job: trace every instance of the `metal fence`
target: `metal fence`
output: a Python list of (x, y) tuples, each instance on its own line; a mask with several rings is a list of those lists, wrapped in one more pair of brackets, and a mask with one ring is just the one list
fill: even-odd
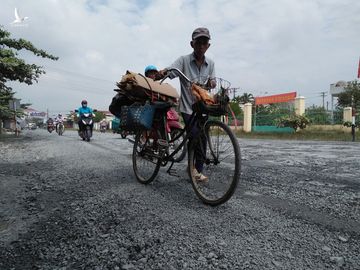
[(286, 127), (277, 127), (277, 120), (292, 113), (290, 110), (288, 113), (281, 113), (263, 114), (259, 113), (255, 115), (252, 119), (252, 129), (256, 132), (281, 132), (290, 133), (294, 131), (292, 128)]
[(305, 110), (305, 116), (309, 119), (311, 124), (316, 125), (324, 125), (343, 124), (343, 112), (341, 111), (334, 111), (333, 116), (331, 112), (332, 111), (317, 112), (309, 111)]

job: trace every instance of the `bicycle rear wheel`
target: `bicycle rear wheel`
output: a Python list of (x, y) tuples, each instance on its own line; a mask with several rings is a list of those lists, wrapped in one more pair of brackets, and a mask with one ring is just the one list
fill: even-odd
[[(198, 136), (192, 143), (189, 152), (189, 172), (193, 188), (198, 197), (206, 204), (214, 206), (224, 203), (231, 198), (235, 190), (240, 177), (241, 165), (240, 149), (237, 139), (228, 126), (221, 122), (217, 121), (208, 121), (205, 125), (202, 135)], [(197, 171), (196, 167), (202, 167), (198, 164), (203, 164), (203, 168), (201, 172)], [(206, 148), (205, 150), (200, 140), (206, 140)], [(202, 179), (205, 175), (208, 179)], [(198, 174), (201, 173), (203, 177)]]
[(156, 148), (156, 144), (153, 139), (148, 136), (146, 131), (142, 131), (137, 133), (134, 144), (133, 151), (132, 159), (133, 165), (133, 169), (136, 177), (139, 182), (143, 184), (148, 184), (153, 181), (158, 173), (161, 164), (161, 160), (158, 156), (158, 151)]

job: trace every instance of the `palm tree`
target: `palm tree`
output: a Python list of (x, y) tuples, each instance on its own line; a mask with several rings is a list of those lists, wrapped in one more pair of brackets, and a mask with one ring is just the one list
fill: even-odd
[(243, 95), (239, 97), (239, 103), (244, 103), (242, 104), (248, 103), (252, 103), (254, 102), (254, 98), (252, 94), (250, 93), (243, 93)]

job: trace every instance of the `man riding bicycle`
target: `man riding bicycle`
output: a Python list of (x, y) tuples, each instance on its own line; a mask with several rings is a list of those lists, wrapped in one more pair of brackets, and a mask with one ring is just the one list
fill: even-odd
[[(194, 51), (190, 54), (179, 57), (171, 66), (158, 72), (163, 76), (167, 73), (167, 69), (173, 68), (177, 68), (189, 78), (193, 79), (200, 78), (199, 84), (206, 83), (208, 88), (213, 88), (216, 86), (215, 75), (215, 65), (213, 61), (207, 57), (205, 57), (205, 53), (210, 46), (209, 39), (210, 41), (210, 34), (208, 28), (201, 27), (194, 30), (192, 34), (192, 39), (190, 44)], [(180, 104), (180, 108), (185, 124), (188, 125), (192, 114), (192, 106), (195, 101), (190, 89), (188, 82), (184, 80), (180, 77), (181, 91)], [(202, 174), (204, 161), (203, 160), (201, 150), (206, 151), (206, 142), (203, 138), (201, 141), (202, 147), (198, 147), (198, 152), (197, 150), (194, 175), (198, 181), (208, 181), (208, 177)], [(197, 125), (194, 125), (191, 131), (190, 131), (193, 138), (195, 134), (199, 133), (199, 129)], [(177, 75), (174, 74), (169, 77), (173, 78)], [(201, 81), (201, 78), (205, 78), (207, 81)]]

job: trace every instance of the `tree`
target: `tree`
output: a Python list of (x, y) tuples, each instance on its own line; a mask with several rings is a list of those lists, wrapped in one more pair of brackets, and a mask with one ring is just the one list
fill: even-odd
[(250, 93), (242, 93), (244, 94), (240, 96), (238, 100), (240, 101), (238, 102), (244, 104), (247, 103), (254, 103), (254, 98), (252, 94)]
[(95, 121), (93, 122), (97, 122), (96, 123), (101, 121), (102, 120), (106, 117), (104, 113), (100, 111), (96, 111), (95, 113), (94, 111), (95, 116), (93, 120)]
[(242, 110), (239, 105), (238, 103), (234, 102), (230, 102), (229, 104), (231, 109), (236, 117), (238, 117), (242, 115), (243, 114)]
[[(238, 121), (242, 122), (243, 118), (243, 112), (238, 103), (233, 101), (229, 103), (230, 108), (234, 115), (237, 120)], [(232, 120), (233, 116), (232, 113), (228, 115)]]
[(40, 75), (45, 73), (41, 66), (33, 64), (28, 64), (22, 59), (18, 58), (18, 54), (17, 52), (23, 49), (31, 52), (37, 56), (53, 60), (57, 60), (59, 59), (43, 50), (37, 48), (30, 42), (21, 38), (17, 39), (10, 38), (10, 32), (4, 30), (2, 26), (0, 26), (0, 128), (1, 126), (2, 119), (7, 118), (15, 113), (9, 109), (9, 100), (11, 100), (15, 93), (11, 90), (13, 89), (6, 84), (10, 81), (16, 81), (30, 85), (34, 82), (38, 82)]
[(357, 81), (352, 81), (345, 87), (345, 91), (339, 94), (338, 97), (338, 106), (342, 108), (347, 107), (352, 107), (359, 108), (360, 106), (360, 83)]
[(312, 124), (331, 124), (331, 118), (330, 116), (324, 107), (312, 105), (312, 106), (306, 109), (305, 113), (306, 117), (310, 120)]
[(304, 129), (310, 122), (310, 121), (306, 116), (302, 116), (293, 114), (293, 115), (281, 117), (280, 118), (276, 120), (276, 125), (279, 127), (288, 127), (293, 128), (295, 132), (300, 128), (300, 129)]

